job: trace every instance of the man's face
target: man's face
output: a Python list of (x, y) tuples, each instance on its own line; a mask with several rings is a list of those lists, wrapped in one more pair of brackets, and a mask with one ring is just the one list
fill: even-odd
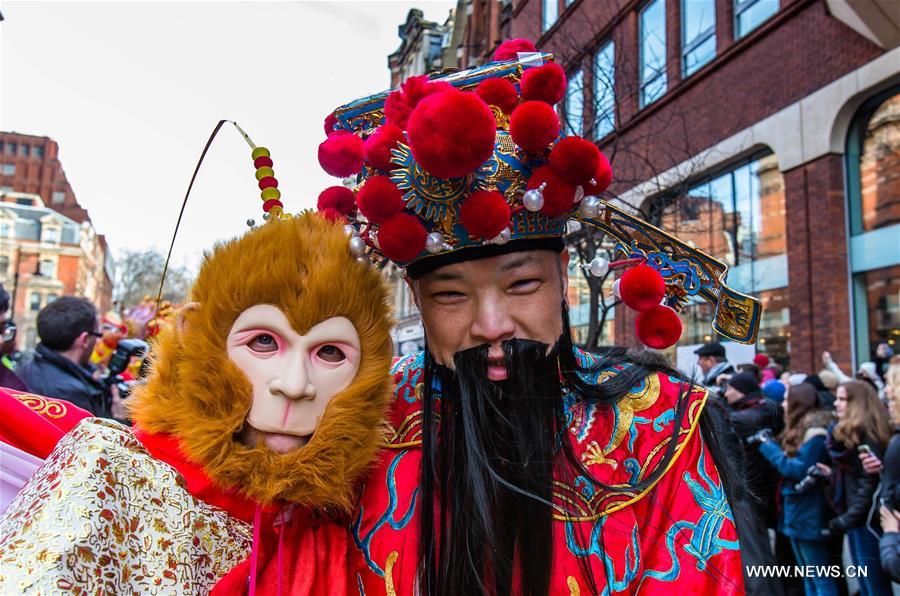
[(82, 341), (83, 349), (79, 358), (79, 364), (86, 365), (89, 363), (90, 357), (94, 349), (97, 339), (96, 335), (100, 335), (100, 322), (99, 317), (97, 317), (93, 326), (93, 334), (85, 332), (83, 336), (83, 340), (77, 338), (75, 342)]
[(421, 313), (430, 351), (439, 364), (452, 368), (454, 353), (488, 343), (488, 378), (493, 381), (504, 381), (507, 376), (501, 342), (513, 338), (533, 340), (553, 346), (562, 332), (561, 304), (567, 284), (568, 252), (558, 253), (545, 250), (533, 250), (447, 265), (412, 282), (413, 293)]
[(308, 444), (328, 404), (335, 395), (349, 386), (356, 374), (360, 360), (360, 339), (352, 323), (346, 317), (333, 317), (316, 324), (304, 335), (298, 335), (280, 308), (270, 305), (256, 305), (244, 311), (234, 323), (227, 337), (227, 354), (247, 377), (253, 388), (252, 402), (240, 440), (246, 444), (254, 445), (260, 440), (273, 451), (283, 454)]
[(701, 369), (704, 373), (708, 373), (717, 363), (717, 362), (714, 356), (704, 355), (706, 356), (698, 356), (698, 364)]
[(729, 385), (726, 388), (724, 394), (726, 399), (728, 403), (733, 403), (743, 398), (746, 395), (733, 387)]

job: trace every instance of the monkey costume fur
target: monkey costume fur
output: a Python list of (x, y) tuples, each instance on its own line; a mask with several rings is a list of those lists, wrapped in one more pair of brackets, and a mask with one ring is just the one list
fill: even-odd
[[(346, 577), (347, 521), (355, 486), (383, 441), (382, 424), (392, 389), (388, 372), (391, 358), (387, 292), (379, 272), (355, 261), (342, 228), (312, 213), (291, 220), (271, 222), (208, 253), (191, 293), (195, 305), (184, 310), (183, 323), (160, 337), (149, 381), (130, 398), (134, 430), (104, 419), (87, 418), (66, 435), (0, 520), (0, 593), (71, 590), (83, 593), (252, 593), (317, 594), (341, 593), (356, 581)], [(260, 441), (250, 445), (238, 440), (254, 398), (254, 385), (226, 353), (226, 337), (240, 315), (255, 305), (272, 305), (283, 313), (296, 334), (303, 336), (320, 321), (340, 316), (349, 320), (359, 337), (358, 367), (349, 385), (332, 396), (306, 445), (281, 455)]]

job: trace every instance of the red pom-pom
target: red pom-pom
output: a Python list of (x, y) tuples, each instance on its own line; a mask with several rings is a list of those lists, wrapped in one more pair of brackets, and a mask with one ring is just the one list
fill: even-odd
[(476, 87), (475, 92), (486, 104), (496, 106), (501, 109), (504, 113), (508, 114), (512, 112), (518, 103), (518, 93), (513, 83), (504, 78), (490, 78), (484, 80)]
[(330, 208), (320, 209), (319, 213), (328, 221), (336, 223), (347, 221), (344, 215), (336, 209), (328, 207)]
[(453, 178), (465, 176), (483, 164), (493, 153), (496, 134), (496, 122), (488, 106), (475, 94), (453, 90), (431, 95), (422, 100), (410, 116), (407, 132), (408, 142), (416, 162), (427, 171), (438, 178)]
[(269, 199), (263, 203), (263, 208), (264, 212), (268, 213), (273, 207), (283, 208), (283, 204), (277, 199)]
[(548, 166), (544, 165), (536, 169), (528, 180), (527, 189), (537, 188), (546, 183), (542, 192), (544, 199), (544, 204), (540, 212), (549, 217), (556, 217), (568, 212), (573, 208), (575, 192), (575, 187), (567, 182)]
[(683, 327), (680, 318), (672, 308), (658, 304), (649, 310), (639, 313), (636, 319), (636, 334), (640, 341), (652, 349), (665, 349), (675, 344), (681, 338)]
[(596, 175), (600, 162), (600, 151), (593, 143), (580, 137), (572, 136), (560, 140), (551, 151), (549, 158), (549, 164), (558, 174), (571, 184), (578, 186), (586, 185)]
[(363, 164), (363, 141), (356, 135), (347, 131), (336, 131), (318, 146), (318, 157), (320, 165), (328, 174), (338, 177), (350, 176), (359, 172)]
[(319, 194), (317, 204), (318, 210), (323, 211), (327, 209), (333, 209), (343, 215), (351, 215), (356, 209), (355, 196), (351, 190), (342, 186), (332, 186), (324, 190)]
[(265, 189), (269, 187), (273, 187), (278, 188), (278, 182), (276, 178), (269, 176), (263, 178), (259, 180), (258, 185), (261, 191)]
[(612, 168), (606, 156), (600, 153), (599, 158), (599, 164), (597, 170), (593, 176), (594, 184), (588, 183), (584, 185), (584, 189), (585, 195), (591, 195), (598, 196), (609, 187), (612, 180)]
[(462, 202), (459, 214), (459, 221), (465, 228), (470, 236), (487, 240), (495, 238), (505, 227), (509, 225), (511, 212), (503, 194), (495, 190), (488, 191), (482, 190), (473, 193)]
[(260, 156), (254, 160), (254, 167), (258, 169), (262, 167), (273, 167), (273, 162), (270, 157), (266, 156)]
[(536, 152), (545, 150), (549, 144), (559, 136), (560, 128), (559, 118), (553, 108), (544, 102), (532, 101), (519, 105), (512, 113), (510, 120), (510, 134), (513, 140), (518, 146), (527, 151)]
[(414, 216), (405, 212), (401, 212), (392, 216), (380, 224), (378, 231), (378, 242), (383, 255), (396, 262), (408, 261), (416, 257), (424, 250), (427, 233), (421, 222)]
[(364, 143), (364, 154), (366, 162), (375, 168), (382, 171), (390, 171), (398, 166), (391, 162), (391, 150), (397, 146), (397, 143), (403, 140), (402, 130), (398, 127), (392, 124), (384, 124), (377, 129)]
[(363, 215), (372, 223), (381, 223), (396, 214), (402, 211), (405, 205), (401, 192), (393, 182), (386, 176), (374, 176), (369, 178), (357, 192), (356, 203)]
[(386, 98), (384, 106), (385, 122), (397, 126), (404, 131), (408, 125), (408, 121), (412, 111), (422, 99), (432, 94), (455, 89), (447, 82), (430, 82), (427, 76), (422, 75), (409, 78), (401, 85), (401, 89), (393, 92)]
[(338, 121), (334, 113), (330, 113), (325, 119), (324, 124), (324, 130), (327, 138), (336, 132), (335, 127)]
[(493, 61), (499, 61), (514, 60), (518, 58), (518, 53), (536, 52), (536, 47), (532, 42), (526, 39), (517, 38), (504, 41), (495, 51), (493, 57)]
[(523, 98), (527, 101), (536, 100), (554, 105), (562, 100), (565, 95), (567, 83), (565, 72), (557, 63), (548, 63), (539, 67), (526, 69), (522, 76), (520, 84)]
[(639, 311), (647, 311), (660, 304), (665, 294), (665, 281), (657, 269), (645, 264), (641, 264), (625, 271), (621, 278), (619, 285), (619, 292), (623, 302), (632, 309)]

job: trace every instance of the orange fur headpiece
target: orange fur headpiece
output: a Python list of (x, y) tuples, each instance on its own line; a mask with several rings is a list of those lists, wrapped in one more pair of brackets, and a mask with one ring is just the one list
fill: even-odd
[[(235, 487), (262, 504), (283, 500), (311, 507), (350, 510), (354, 484), (369, 465), (383, 440), (382, 423), (392, 391), (389, 372), (391, 358), (390, 321), (387, 290), (380, 274), (368, 264), (359, 264), (348, 250), (348, 239), (340, 225), (329, 223), (316, 214), (307, 213), (291, 219), (271, 222), (239, 238), (217, 246), (205, 259), (190, 298), (200, 306), (186, 313), (183, 329), (165, 329), (159, 338), (152, 375), (132, 399), (132, 420), (147, 432), (172, 434), (180, 440), (184, 454), (223, 487)], [(272, 304), (283, 311), (298, 334), (305, 335), (312, 326), (328, 318), (342, 316), (353, 322), (361, 341), (361, 360), (354, 382), (331, 400), (309, 444), (282, 456), (261, 445), (252, 448), (233, 439), (243, 425), (252, 401), (252, 388), (246, 376), (226, 355), (226, 338), (233, 323), (244, 310), (258, 304)]]

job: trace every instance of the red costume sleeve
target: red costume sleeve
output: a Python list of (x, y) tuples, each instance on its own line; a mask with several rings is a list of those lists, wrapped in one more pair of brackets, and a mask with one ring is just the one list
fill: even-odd
[(34, 456), (44, 459), (52, 452), (59, 440), (83, 419), (91, 417), (90, 413), (68, 402), (4, 388), (0, 388), (0, 440), (16, 447)]

